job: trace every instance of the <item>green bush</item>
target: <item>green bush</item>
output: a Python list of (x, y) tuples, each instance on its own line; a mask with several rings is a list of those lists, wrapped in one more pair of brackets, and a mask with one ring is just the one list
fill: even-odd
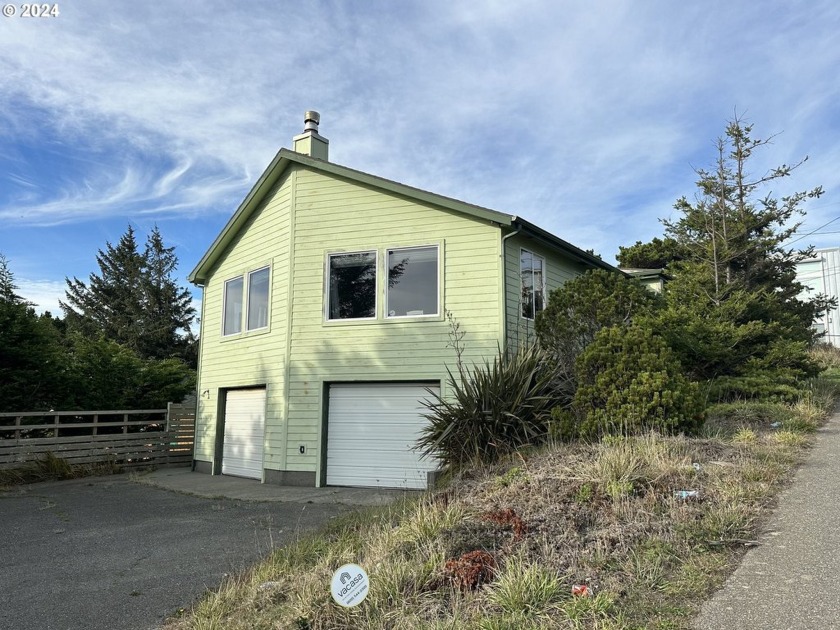
[(535, 325), (538, 343), (557, 363), (557, 377), (556, 388), (570, 399), (576, 388), (574, 372), (576, 359), (592, 341), (602, 328), (618, 325), (629, 325), (639, 317), (648, 316), (658, 311), (662, 305), (661, 297), (645, 288), (638, 280), (628, 278), (620, 274), (603, 270), (590, 270), (568, 281), (552, 292), (545, 310), (538, 314)]
[(499, 352), (492, 364), (488, 361), (470, 368), (462, 368), (457, 379), (450, 371), (448, 378), (448, 397), (429, 390), (433, 400), (425, 402), (429, 412), (424, 415), (428, 422), (417, 444), (417, 449), (426, 456), (438, 456), (445, 465), (456, 467), (476, 460), (490, 462), (523, 446), (539, 443), (546, 439), (551, 407), (556, 403), (552, 385), (554, 370), (545, 353), (533, 346), (523, 347), (512, 353)]
[(667, 433), (696, 431), (703, 422), (703, 408), (697, 384), (691, 382), (683, 376), (680, 364), (664, 341), (649, 330), (638, 326), (615, 326), (601, 330), (576, 362), (576, 374), (579, 385), (569, 410), (553, 410), (553, 418), (557, 427), (552, 433), (565, 438), (574, 437), (574, 433), (585, 438), (592, 438), (607, 434), (633, 434), (651, 430)]
[(741, 376), (724, 376), (716, 378), (710, 381), (708, 387), (708, 394), (710, 402), (752, 401), (791, 402), (797, 399), (801, 392), (801, 382), (796, 376), (778, 370)]

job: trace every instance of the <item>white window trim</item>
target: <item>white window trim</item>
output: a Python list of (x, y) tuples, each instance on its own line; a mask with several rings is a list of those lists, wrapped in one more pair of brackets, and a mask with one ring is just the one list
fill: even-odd
[[(378, 319), (379, 307), (380, 301), (379, 294), (380, 258), (378, 250), (374, 249), (368, 249), (349, 251), (339, 251), (327, 252), (324, 267), (323, 308), (323, 312), (324, 322), (331, 324), (354, 322), (374, 321)], [(375, 271), (374, 314), (370, 317), (348, 318), (330, 318), (330, 285), (331, 257), (338, 256), (353, 255), (356, 254), (374, 254)]]
[[(243, 285), (243, 321), (244, 325), (243, 329), (244, 333), (251, 333), (268, 329), (270, 325), (271, 311), (271, 293), (272, 277), (270, 265), (266, 265), (252, 270), (245, 274), (246, 280)], [(266, 325), (253, 328), (248, 328), (248, 323), (251, 306), (250, 301), (250, 295), (251, 279), (254, 274), (266, 270), (268, 271), (268, 281), (266, 301)]]
[[(223, 283), (223, 300), (221, 318), (221, 333), (223, 338), (232, 338), (241, 335), (243, 331), (243, 317), (245, 309), (245, 291), (244, 291), (246, 282), (243, 274), (240, 274), (227, 279)], [(243, 300), (240, 316), (240, 326), (238, 331), (229, 333), (225, 332), (226, 315), (228, 300), (228, 285), (237, 280), (242, 280), (243, 288), (242, 300)]]
[[(271, 320), (271, 302), (273, 278), (272, 273), (272, 265), (268, 263), (239, 273), (226, 279), (223, 283), (222, 293), (223, 299), (221, 315), (221, 335), (223, 340), (235, 339), (245, 336), (267, 332), (270, 328)], [(269, 278), (268, 289), (267, 316), (266, 325), (258, 328), (248, 329), (249, 295), (251, 274), (268, 269)], [(242, 307), (240, 317), (240, 327), (239, 332), (225, 333), (225, 316), (228, 294), (227, 289), (228, 283), (242, 279)]]
[(542, 262), (542, 287), (543, 303), (545, 308), (547, 295), (546, 286), (547, 274), (546, 261), (545, 257), (537, 254), (531, 250), (524, 248), (520, 248), (520, 253), (519, 260), (520, 264), (518, 294), (518, 309), (520, 318), (529, 321), (535, 321), (537, 313), (536, 308), (534, 310), (534, 317), (528, 317), (523, 314), (522, 310), (522, 293), (523, 275), (522, 262), (523, 252), (527, 252), (532, 258), (539, 258)]
[(383, 254), (383, 268), (389, 269), (389, 265), (388, 260), (390, 252), (402, 250), (436, 248), (437, 277), (437, 308), (435, 313), (425, 313), (421, 315), (399, 315), (390, 316), (388, 306), (388, 289), (387, 274), (384, 280), (383, 292), (385, 297), (384, 302), (385, 304), (383, 314), (384, 320), (398, 320), (430, 318), (440, 318), (441, 313), (442, 291), (442, 283), (441, 247), (439, 243), (414, 245), (394, 247), (385, 247)]

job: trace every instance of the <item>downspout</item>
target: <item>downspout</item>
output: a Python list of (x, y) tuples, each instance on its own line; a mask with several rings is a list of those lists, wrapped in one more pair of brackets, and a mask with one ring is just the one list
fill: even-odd
[(506, 264), (506, 240), (519, 234), (523, 229), (520, 225), (515, 231), (501, 238), (501, 251), (500, 255), (501, 261), (501, 303), (502, 315), (501, 348), (506, 351), (507, 347), (508, 328), (507, 327), (507, 287)]

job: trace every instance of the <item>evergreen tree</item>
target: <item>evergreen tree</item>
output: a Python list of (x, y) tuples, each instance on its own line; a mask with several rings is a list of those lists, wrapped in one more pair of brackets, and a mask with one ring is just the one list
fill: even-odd
[(616, 257), (620, 268), (662, 269), (673, 263), (684, 259), (687, 255), (683, 245), (669, 237), (664, 239), (655, 238), (648, 243), (637, 242), (631, 246), (619, 246), (619, 253)]
[(144, 332), (142, 328), (144, 300), (144, 258), (138, 251), (133, 229), (130, 225), (115, 247), (108, 241), (104, 252), (100, 250), (96, 257), (100, 271), (99, 275), (91, 273), (88, 284), (75, 278), (66, 280), (66, 302), (60, 302), (70, 328), (88, 336), (101, 335), (136, 352), (140, 352)]
[(31, 305), (18, 295), (13, 275), (5, 257), (0, 253), (0, 411), (19, 411), (38, 410), (52, 407), (56, 397), (63, 389), (60, 383), (63, 374), (61, 349), (59, 344), (57, 331), (46, 319), (38, 317)]
[(577, 387), (575, 371), (576, 360), (591, 343), (601, 329), (613, 326), (626, 326), (638, 319), (649, 316), (661, 307), (661, 298), (643, 286), (640, 282), (617, 273), (594, 268), (568, 281), (551, 292), (546, 308), (537, 315), (535, 329), (539, 345), (552, 356), (557, 366), (554, 385), (561, 396), (570, 398)]
[[(803, 287), (795, 282), (795, 264), (813, 254), (808, 250), (800, 251), (783, 246), (797, 231), (801, 224), (797, 219), (805, 214), (801, 206), (806, 199), (820, 197), (823, 191), (821, 187), (776, 199), (769, 195), (759, 199), (755, 198), (760, 189), (770, 183), (788, 176), (808, 158), (792, 166), (783, 165), (753, 179), (748, 171), (748, 163), (755, 150), (767, 146), (772, 139), (758, 139), (751, 137), (752, 127), (736, 118), (727, 124), (725, 136), (717, 141), (717, 156), (714, 170), (697, 169), (699, 193), (692, 204), (683, 196), (674, 206), (682, 216), (676, 221), (664, 221), (666, 236), (682, 246), (686, 258), (701, 273), (708, 296), (714, 303), (719, 304), (737, 290), (780, 292), (779, 299), (794, 311), (801, 311), (797, 298)], [(813, 312), (805, 324), (808, 328), (813, 320)]]
[(173, 277), (178, 262), (173, 247), (166, 247), (157, 226), (150, 233), (143, 253), (139, 253), (134, 229), (130, 226), (115, 247), (106, 242), (105, 251), (100, 250), (96, 258), (101, 273), (91, 275), (88, 283), (75, 279), (67, 279), (66, 302), (61, 303), (70, 329), (89, 337), (101, 336), (129, 349), (142, 358), (162, 359), (175, 357), (188, 360), (194, 356), (195, 341), (189, 328), (196, 318), (188, 290), (179, 287)]
[[(815, 334), (811, 326), (815, 318), (829, 303), (822, 295), (809, 300), (800, 299), (803, 288), (796, 280), (796, 263), (811, 255), (811, 249), (797, 250), (784, 245), (797, 233), (804, 201), (821, 196), (821, 187), (776, 199), (770, 195), (759, 196), (764, 186), (790, 175), (802, 163), (780, 166), (759, 177), (751, 177), (748, 163), (755, 151), (768, 145), (770, 140), (751, 137), (752, 127), (737, 118), (727, 124), (724, 137), (717, 141), (715, 165), (711, 170), (698, 169), (698, 193), (693, 203), (683, 197), (674, 205), (681, 215), (674, 221), (665, 221), (666, 241), (673, 240), (683, 252), (683, 259), (672, 263), (667, 267), (674, 278), (666, 293), (668, 307), (660, 315), (656, 324), (692, 375), (700, 379), (726, 378), (775, 380), (805, 376), (814, 370), (806, 355), (808, 343), (813, 342)], [(735, 385), (729, 390), (736, 395), (750, 395), (749, 391), (738, 392)]]
[(190, 353), (190, 345), (196, 343), (189, 326), (195, 321), (195, 311), (191, 303), (192, 298), (189, 290), (178, 286), (173, 277), (178, 262), (174, 252), (174, 247), (165, 247), (159, 228), (154, 227), (147, 240), (144, 256), (143, 290), (144, 302), (142, 326), (144, 333), (141, 356), (159, 358), (178, 357), (186, 360)]

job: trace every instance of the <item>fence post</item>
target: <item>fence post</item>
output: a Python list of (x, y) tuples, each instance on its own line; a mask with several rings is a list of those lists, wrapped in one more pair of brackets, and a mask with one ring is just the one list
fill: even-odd
[(55, 427), (54, 432), (54, 437), (57, 438), (59, 437), (59, 422), (60, 416), (55, 414), (54, 419), (54, 423)]
[(20, 429), (21, 425), (22, 416), (16, 416), (15, 419), (15, 441), (19, 441), (21, 437), (20, 433), (21, 433)]

